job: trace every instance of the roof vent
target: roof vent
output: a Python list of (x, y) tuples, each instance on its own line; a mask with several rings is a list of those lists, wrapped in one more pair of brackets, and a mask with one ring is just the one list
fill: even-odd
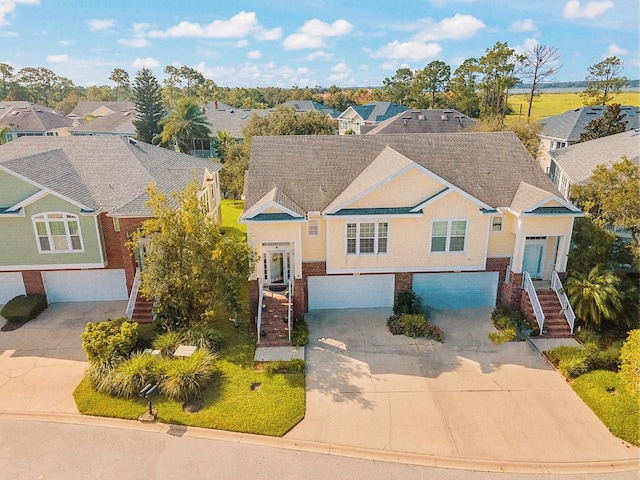
[(418, 120), (423, 121), (427, 120), (426, 119), (425, 115), (421, 114), (418, 116)]
[(442, 114), (441, 116), (441, 120), (444, 121), (448, 121), (449, 117), (448, 119), (448, 115)]
[(130, 137), (127, 137), (130, 144), (135, 146), (136, 144), (137, 146), (137, 141), (134, 139)]

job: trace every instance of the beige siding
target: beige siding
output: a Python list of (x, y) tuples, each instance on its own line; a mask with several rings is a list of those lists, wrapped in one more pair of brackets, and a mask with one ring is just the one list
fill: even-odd
[(314, 261), (324, 261), (326, 258), (326, 222), (318, 217), (319, 225), (319, 236), (315, 237), (308, 237), (308, 222), (305, 222), (302, 226), (302, 258), (303, 262)]
[(573, 217), (567, 216), (526, 216), (521, 218), (524, 220), (523, 235), (528, 236), (544, 236), (567, 235), (570, 233), (572, 224)]
[[(516, 218), (511, 214), (507, 213), (501, 216), (503, 219), (502, 232), (490, 232), (489, 237), (488, 256), (497, 257), (508, 257), (512, 256), (518, 227)], [(490, 215), (489, 222), (492, 221)]]

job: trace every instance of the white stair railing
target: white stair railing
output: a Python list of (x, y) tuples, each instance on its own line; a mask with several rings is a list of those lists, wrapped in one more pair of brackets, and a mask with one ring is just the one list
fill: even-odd
[(551, 288), (555, 292), (563, 310), (564, 315), (567, 321), (570, 328), (571, 333), (573, 334), (576, 316), (570, 304), (559, 277), (556, 271), (554, 269), (552, 273)]
[(288, 295), (288, 331), (289, 343), (291, 343), (292, 335), (292, 313), (293, 291), (293, 283), (291, 278), (289, 278)]
[(126, 309), (126, 315), (127, 319), (131, 320), (133, 314), (138, 293), (141, 282), (140, 273), (140, 269), (136, 267), (136, 270), (131, 292)]
[(263, 280), (260, 278), (258, 281), (259, 292), (258, 307), (256, 327), (257, 327), (257, 343), (260, 344), (262, 334), (261, 330), (262, 308), (264, 295), (264, 289)]
[(527, 293), (531, 302), (536, 320), (539, 327), (540, 334), (542, 334), (544, 325), (545, 317), (534, 286), (531, 278), (529, 273), (525, 271), (523, 274), (523, 285), (522, 287)]

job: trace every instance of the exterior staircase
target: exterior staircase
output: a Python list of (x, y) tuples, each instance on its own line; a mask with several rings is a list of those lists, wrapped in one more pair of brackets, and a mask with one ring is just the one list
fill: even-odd
[(261, 332), (257, 332), (260, 337), (260, 342), (259, 346), (263, 347), (274, 346), (287, 346), (291, 345), (289, 341), (288, 322), (288, 299), (285, 293), (272, 292), (265, 288), (262, 302), (263, 310), (261, 316)]
[(145, 299), (138, 291), (136, 298), (134, 307), (131, 319), (132, 320), (138, 323), (151, 323), (153, 320), (153, 314), (152, 310), (153, 306), (153, 302)]
[(544, 328), (547, 332), (541, 335), (542, 338), (568, 338), (573, 337), (570, 327), (565, 317), (564, 312), (555, 292), (551, 289), (541, 289), (536, 291), (537, 295), (545, 317)]

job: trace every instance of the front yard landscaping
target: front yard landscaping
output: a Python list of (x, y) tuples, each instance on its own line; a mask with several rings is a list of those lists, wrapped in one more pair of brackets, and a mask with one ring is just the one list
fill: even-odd
[[(270, 373), (272, 369), (267, 368), (255, 369), (253, 364), (255, 340), (245, 328), (234, 328), (233, 322), (227, 322), (216, 326), (221, 342), (213, 378), (203, 391), (200, 399), (204, 408), (194, 413), (188, 413), (183, 410), (183, 402), (169, 399), (161, 395), (152, 398), (153, 406), (157, 411), (159, 422), (276, 436), (282, 436), (304, 418), (305, 408), (304, 373)], [(148, 400), (137, 396), (131, 399), (119, 398), (96, 392), (85, 377), (73, 394), (81, 414), (129, 419), (137, 419), (147, 408)]]

